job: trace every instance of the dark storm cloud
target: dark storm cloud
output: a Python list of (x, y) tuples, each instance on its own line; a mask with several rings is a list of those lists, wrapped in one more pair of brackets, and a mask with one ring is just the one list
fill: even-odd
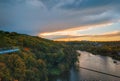
[(91, 8), (104, 6), (109, 5), (113, 6), (114, 4), (114, 6), (119, 5), (120, 1), (120, 0), (74, 0), (74, 2), (70, 4), (66, 4), (61, 6), (62, 9), (76, 9), (74, 10), (80, 9)]

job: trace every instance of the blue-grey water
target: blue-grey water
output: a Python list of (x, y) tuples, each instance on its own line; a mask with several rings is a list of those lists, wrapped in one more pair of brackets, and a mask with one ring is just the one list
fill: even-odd
[[(116, 59), (117, 63), (114, 63), (114, 59), (113, 59), (110, 57), (106, 57), (98, 55), (94, 55), (88, 52), (80, 51), (76, 51), (79, 52), (81, 54), (79, 58), (79, 63), (77, 63), (79, 67), (83, 67), (98, 71), (114, 75), (119, 76), (120, 76), (120, 61), (117, 61)], [(120, 78), (119, 78), (112, 76), (107, 75), (95, 72), (80, 68), (75, 69), (74, 67), (70, 69), (70, 72), (62, 74), (62, 75), (54, 79), (53, 81), (120, 81)]]

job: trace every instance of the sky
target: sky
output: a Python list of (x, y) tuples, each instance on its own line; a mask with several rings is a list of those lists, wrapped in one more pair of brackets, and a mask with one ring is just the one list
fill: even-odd
[(120, 40), (120, 0), (0, 0), (0, 30), (22, 33), (40, 37), (53, 40), (60, 41), (79, 41), (83, 40), (98, 41), (113, 41)]

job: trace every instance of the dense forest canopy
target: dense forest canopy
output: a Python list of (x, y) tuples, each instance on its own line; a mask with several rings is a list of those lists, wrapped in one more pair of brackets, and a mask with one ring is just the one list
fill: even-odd
[(8, 32), (0, 31), (0, 50), (13, 48), (17, 48), (16, 47), (20, 49), (20, 51), (18, 52), (7, 54), (1, 54), (0, 57), (0, 80), (3, 81), (50, 81), (48, 77), (52, 75), (55, 76), (59, 75), (63, 72), (69, 70), (70, 67), (77, 61), (77, 57), (78, 55), (74, 49), (72, 47), (61, 42), (56, 42), (38, 37), (36, 36), (31, 36), (23, 34), (19, 34), (15, 32)]

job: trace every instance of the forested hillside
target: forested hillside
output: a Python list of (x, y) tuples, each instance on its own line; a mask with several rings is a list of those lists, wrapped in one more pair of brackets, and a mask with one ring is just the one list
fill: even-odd
[(71, 66), (77, 61), (77, 57), (78, 55), (72, 47), (73, 46), (69, 46), (60, 42), (56, 42), (49, 40), (37, 37), (38, 36), (31, 36), (23, 34), (19, 34), (14, 32), (8, 32), (0, 31), (0, 50), (3, 50), (13, 48), (18, 48), (21, 50), (18, 52), (6, 54), (1, 54), (0, 57), (0, 81), (51, 81), (48, 77), (52, 75), (52, 76), (56, 76), (60, 74), (65, 71), (69, 70), (70, 66)]

